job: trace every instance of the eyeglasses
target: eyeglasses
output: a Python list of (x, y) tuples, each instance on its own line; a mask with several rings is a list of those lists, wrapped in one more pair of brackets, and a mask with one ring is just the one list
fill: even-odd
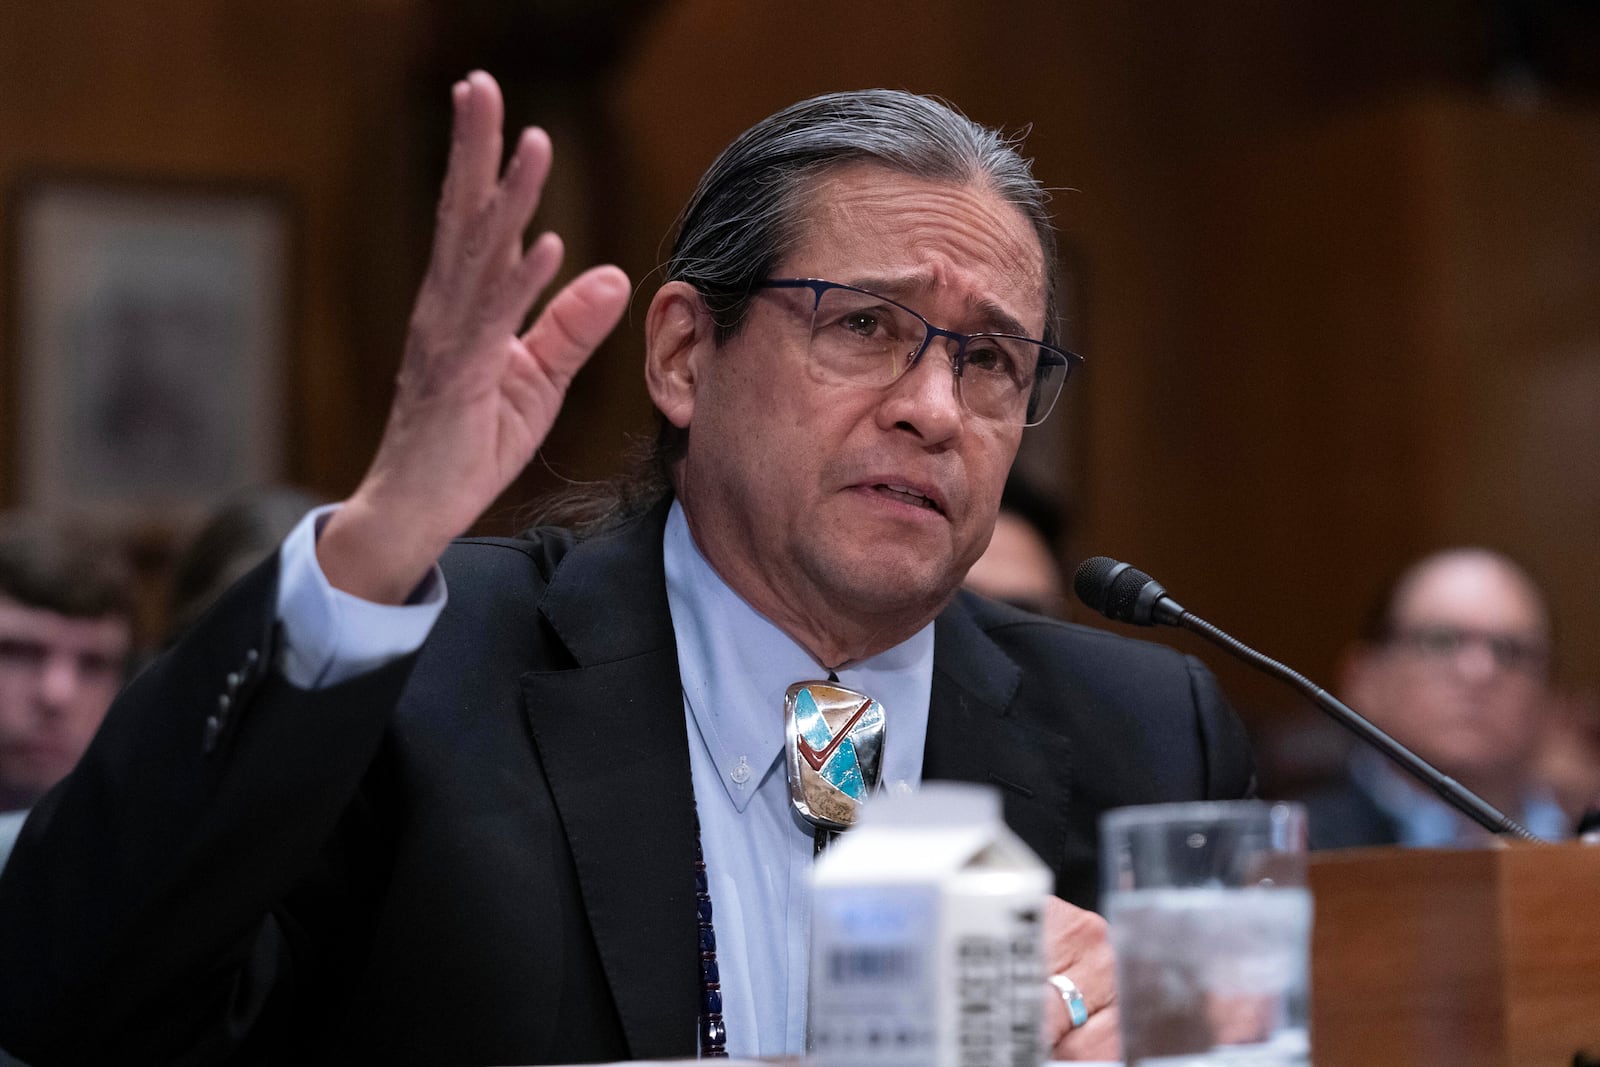
[(896, 301), (854, 286), (817, 279), (773, 278), (757, 284), (762, 289), (808, 289), (812, 294), (809, 354), (813, 365), (827, 381), (886, 387), (916, 366), (935, 338), (946, 338), (954, 343), (950, 358), (957, 396), (968, 411), (983, 418), (1032, 426), (1042, 423), (1052, 409), (1072, 368), (1083, 361), (1080, 355), (1025, 336), (989, 332), (966, 334), (935, 327), (919, 314)]
[(1466, 648), (1481, 644), (1489, 653), (1495, 665), (1501, 670), (1536, 675), (1543, 671), (1549, 659), (1549, 650), (1542, 642), (1507, 634), (1440, 625), (1431, 625), (1399, 630), (1390, 637), (1390, 643), (1400, 646), (1429, 660), (1443, 663), (1456, 661)]

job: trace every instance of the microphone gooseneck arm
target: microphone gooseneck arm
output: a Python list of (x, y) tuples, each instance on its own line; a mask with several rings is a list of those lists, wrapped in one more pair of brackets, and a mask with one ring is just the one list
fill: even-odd
[(1428, 763), (1353, 709), (1297, 671), (1247, 645), (1212, 624), (1181, 607), (1155, 580), (1126, 564), (1096, 556), (1081, 565), (1074, 582), (1075, 591), (1087, 605), (1115, 620), (1142, 625), (1169, 624), (1191, 631), (1252, 666), (1292, 686), (1342, 726), (1373, 747), (1452, 806), (1492, 833), (1532, 842), (1544, 841), (1470, 790)]
[(1449, 776), (1438, 770), (1353, 709), (1295, 670), (1244, 644), (1205, 620), (1186, 611), (1179, 615), (1177, 625), (1201, 636), (1261, 670), (1293, 686), (1341, 725), (1378, 750), (1451, 805), (1491, 832), (1528, 841), (1543, 840)]

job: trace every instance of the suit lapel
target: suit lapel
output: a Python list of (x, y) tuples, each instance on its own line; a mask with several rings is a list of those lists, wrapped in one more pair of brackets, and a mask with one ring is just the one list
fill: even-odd
[(973, 781), (1000, 788), (1007, 824), (1055, 870), (1061, 870), (1069, 828), (1067, 818), (1072, 770), (1072, 750), (1068, 739), (1038, 719), (1037, 710), (1019, 698), (1021, 670), (972, 619), (963, 592), (948, 606), (935, 623), (935, 661), (923, 771), (924, 780)]
[(577, 662), (573, 669), (531, 673), (522, 680), (527, 716), (574, 859), (586, 911), (632, 1056), (644, 1058), (693, 1055), (698, 983), (693, 867), (694, 851), (693, 795), (677, 655), (666, 597), (662, 558), (663, 507), (619, 530), (576, 545), (560, 562), (541, 603), (541, 612)]

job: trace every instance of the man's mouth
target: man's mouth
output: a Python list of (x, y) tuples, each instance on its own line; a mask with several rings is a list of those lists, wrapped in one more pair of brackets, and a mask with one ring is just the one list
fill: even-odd
[(918, 490), (907, 486), (883, 483), (878, 483), (873, 488), (903, 502), (938, 512), (942, 510), (934, 500)]

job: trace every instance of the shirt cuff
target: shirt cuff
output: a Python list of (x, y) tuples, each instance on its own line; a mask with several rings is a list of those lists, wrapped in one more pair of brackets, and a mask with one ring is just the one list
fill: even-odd
[(277, 617), (282, 626), (282, 657), (279, 670), (291, 684), (304, 689), (328, 688), (419, 650), (448, 600), (443, 574), (436, 564), (404, 605), (376, 604), (332, 587), (316, 559), (316, 539), (325, 521), (340, 505), (334, 504), (313, 509), (290, 533), (280, 549)]

